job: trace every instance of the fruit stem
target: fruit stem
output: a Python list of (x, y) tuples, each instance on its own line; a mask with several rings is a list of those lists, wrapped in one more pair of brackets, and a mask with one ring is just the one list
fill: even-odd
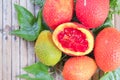
[(68, 56), (66, 55), (64, 55), (61, 59), (61, 61)]

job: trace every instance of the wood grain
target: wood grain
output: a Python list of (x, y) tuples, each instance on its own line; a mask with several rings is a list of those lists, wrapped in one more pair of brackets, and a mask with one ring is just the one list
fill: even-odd
[(2, 5), (3, 1), (1, 0), (0, 1), (0, 80), (2, 80), (2, 60), (3, 62), (2, 58), (3, 60), (2, 53), (3, 55), (2, 48), (2, 39), (3, 27), (2, 28), (3, 24), (3, 20), (2, 22), (3, 18), (2, 20), (3, 16), (3, 11), (2, 13), (3, 9), (3, 3)]
[(2, 48), (3, 46), (3, 65), (2, 63), (3, 67), (3, 72), (2, 73), (3, 77), (2, 75), (3, 79), (3, 80), (7, 80), (11, 79), (11, 71), (12, 65), (11, 67), (12, 60), (11, 56), (12, 58), (11, 47), (12, 47), (11, 44), (11, 35), (9, 33), (11, 29), (11, 17), (12, 19), (11, 12), (12, 7), (11, 9), (11, 7), (12, 3), (11, 5), (11, 0), (3, 0), (3, 41), (2, 39), (3, 43), (2, 41), (3, 45)]
[(120, 15), (115, 15), (115, 16), (114, 22), (115, 20), (114, 24), (115, 22), (115, 26), (120, 32)]
[[(19, 75), (20, 71), (20, 61), (19, 63), (20, 56), (20, 52), (19, 47), (20, 49), (20, 42), (19, 44), (20, 40), (19, 37), (12, 35), (11, 34), (12, 38), (12, 73), (11, 73), (12, 75), (12, 79), (10, 80), (20, 80), (20, 79), (15, 77), (18, 75)], [(19, 3), (19, 0), (12, 0), (12, 24), (11, 22), (12, 26), (12, 30), (18, 29), (19, 28), (18, 23), (16, 19), (17, 19), (16, 12), (14, 7), (14, 3), (15, 4)]]

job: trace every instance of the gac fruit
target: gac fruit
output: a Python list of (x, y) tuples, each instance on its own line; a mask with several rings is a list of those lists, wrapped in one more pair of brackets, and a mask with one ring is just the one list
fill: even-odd
[(98, 27), (103, 24), (106, 19), (108, 15), (109, 9), (109, 1), (111, 0), (76, 0), (76, 8), (75, 6), (76, 11), (76, 15), (78, 19), (85, 27), (90, 28), (94, 28)]
[(73, 10), (74, 0), (46, 0), (44, 4), (43, 11), (43, 18), (45, 22), (49, 27), (49, 28), (53, 30), (59, 25), (63, 23), (71, 21), (73, 14)]
[(50, 31), (46, 30), (45, 30), (43, 31), (42, 31), (38, 37), (38, 38), (35, 44), (35, 52), (38, 59), (44, 64), (49, 66), (53, 66), (58, 63), (61, 58), (62, 54), (62, 53), (54, 44), (52, 39), (52, 35)]
[(109, 27), (110, 28), (106, 28), (101, 31), (97, 36), (95, 42), (94, 54), (96, 62), (100, 69), (104, 71), (105, 72), (113, 71), (114, 70), (118, 68), (119, 66), (120, 68), (120, 33), (117, 29)]
[(94, 38), (92, 34), (89, 29), (84, 28), (82, 24), (76, 25), (77, 24), (70, 22), (66, 22), (68, 23), (64, 23), (58, 26), (54, 31), (52, 37), (53, 41), (58, 48), (66, 54), (70, 55), (71, 56), (79, 56), (88, 54), (93, 50), (94, 44)]
[(87, 56), (81, 56), (77, 57), (72, 57), (68, 59), (65, 63), (64, 67), (63, 68), (62, 74), (64, 78), (64, 80), (88, 80), (93, 76), (97, 69), (97, 66), (94, 60), (91, 58)]

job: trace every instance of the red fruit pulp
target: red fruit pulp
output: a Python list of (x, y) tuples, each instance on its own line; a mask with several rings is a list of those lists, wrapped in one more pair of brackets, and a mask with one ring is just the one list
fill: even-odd
[(63, 28), (65, 29), (58, 34), (58, 39), (62, 46), (62, 47), (70, 49), (71, 51), (80, 52), (85, 52), (88, 48), (88, 42), (86, 38), (86, 35), (79, 30), (72, 28)]

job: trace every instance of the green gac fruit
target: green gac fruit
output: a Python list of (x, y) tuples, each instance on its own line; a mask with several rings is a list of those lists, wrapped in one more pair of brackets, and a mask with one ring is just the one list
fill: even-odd
[(62, 55), (62, 51), (59, 50), (54, 44), (52, 40), (52, 33), (50, 31), (46, 30), (42, 31), (38, 37), (38, 38), (35, 44), (35, 51), (36, 55), (40, 61), (44, 64), (49, 66), (53, 66), (59, 62)]

